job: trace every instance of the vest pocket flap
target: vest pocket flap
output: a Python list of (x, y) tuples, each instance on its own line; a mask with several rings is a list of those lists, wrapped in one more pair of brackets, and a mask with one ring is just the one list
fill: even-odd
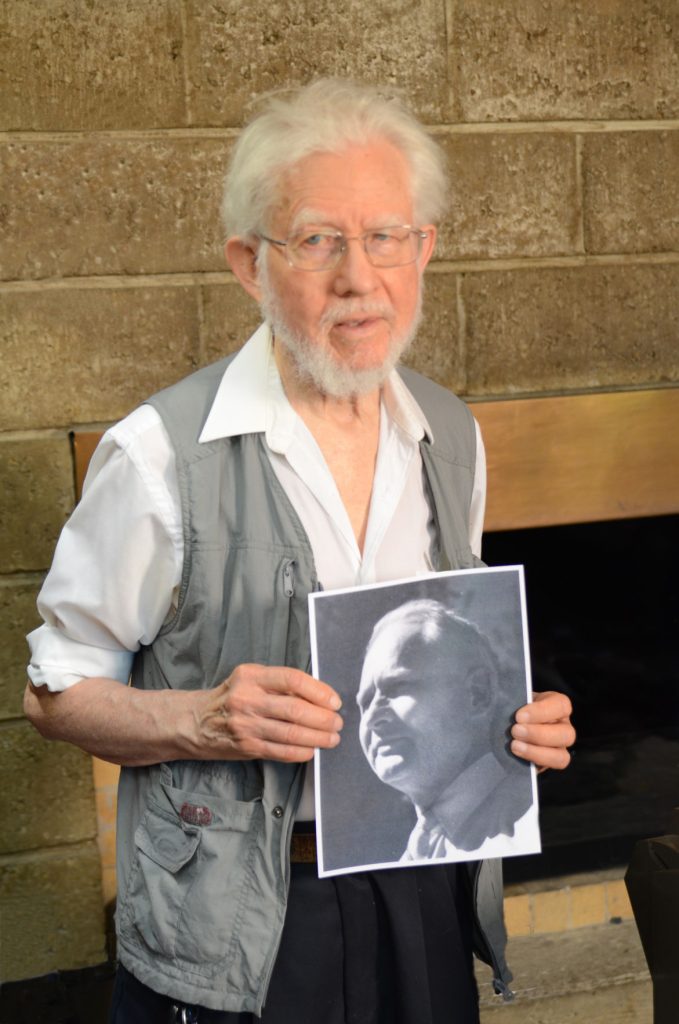
[(240, 832), (248, 832), (252, 826), (253, 817), (261, 813), (261, 798), (245, 801), (217, 796), (214, 792), (216, 784), (214, 780), (205, 780), (202, 787), (204, 791), (200, 792), (182, 789), (162, 783), (159, 795), (151, 801), (151, 805), (159, 808), (167, 814), (174, 812), (183, 823), (210, 832), (225, 830)]
[(138, 826), (135, 835), (135, 845), (156, 864), (173, 874), (179, 871), (193, 856), (201, 840), (200, 831), (185, 831), (179, 823), (172, 822), (157, 814), (149, 813)]

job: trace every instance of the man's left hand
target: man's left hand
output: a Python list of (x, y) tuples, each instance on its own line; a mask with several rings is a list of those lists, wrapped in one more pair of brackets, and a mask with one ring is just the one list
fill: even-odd
[(576, 734), (570, 719), (572, 708), (570, 700), (562, 693), (549, 691), (534, 694), (533, 702), (520, 708), (516, 713), (515, 722), (511, 729), (511, 749), (514, 754), (536, 764), (541, 769), (549, 768), (562, 769), (567, 767), (572, 759), (568, 749), (575, 743)]

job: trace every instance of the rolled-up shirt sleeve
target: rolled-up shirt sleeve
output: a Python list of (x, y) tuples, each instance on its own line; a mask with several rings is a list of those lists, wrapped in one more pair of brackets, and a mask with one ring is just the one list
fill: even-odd
[(472, 551), (477, 557), (481, 557), (483, 527), (485, 514), (487, 469), (485, 448), (478, 422), (475, 419), (476, 441), (476, 461), (470, 509), (470, 544)]
[(150, 406), (143, 406), (105, 434), (91, 461), (81, 500), (63, 530), (56, 549), (53, 563), (38, 597), (38, 609), (45, 623), (28, 635), (31, 657), (28, 673), (33, 684), (58, 692), (86, 678), (101, 676), (127, 682), (136, 650), (152, 641), (173, 608), (180, 577), (183, 554), (182, 534), (173, 451), (157, 413)]

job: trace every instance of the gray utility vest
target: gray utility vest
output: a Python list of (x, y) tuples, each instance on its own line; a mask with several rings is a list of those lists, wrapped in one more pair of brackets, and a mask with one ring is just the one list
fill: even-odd
[[(177, 761), (143, 768), (123, 768), (119, 787), (117, 848), (119, 893), (117, 919), (119, 960), (143, 983), (176, 999), (214, 1009), (261, 1013), (285, 918), (289, 876), (289, 843), (303, 778), (302, 766), (268, 761)], [(319, 585), (308, 538), (268, 459), (263, 434), (250, 434), (199, 444), (198, 438), (229, 360), (222, 360), (153, 397), (149, 402), (160, 414), (175, 449), (182, 506), (185, 558), (176, 614), (134, 659), (132, 685), (148, 689), (194, 689), (215, 687), (243, 662), (295, 666), (307, 671), (310, 664), (307, 597)], [(404, 369), (403, 377), (431, 423), (436, 442), (420, 444), (439, 535), (438, 569), (463, 568), (476, 564), (468, 543), (468, 519), (475, 458), (474, 419), (463, 403), (430, 381)], [(470, 866), (476, 905), (475, 949), (494, 969), (496, 989), (511, 998), (507, 985), (511, 978), (504, 961), (501, 861)]]

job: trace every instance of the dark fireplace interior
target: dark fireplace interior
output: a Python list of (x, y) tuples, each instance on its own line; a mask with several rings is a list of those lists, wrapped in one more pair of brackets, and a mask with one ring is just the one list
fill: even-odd
[(484, 560), (490, 565), (524, 564), (525, 568), (533, 682), (534, 690), (556, 689), (568, 693), (573, 703), (578, 739), (571, 766), (566, 772), (545, 772), (539, 782), (543, 855), (505, 859), (505, 881), (516, 882), (627, 865), (636, 840), (666, 832), (673, 807), (679, 806), (679, 595), (677, 587), (679, 515), (488, 533), (484, 539)]

